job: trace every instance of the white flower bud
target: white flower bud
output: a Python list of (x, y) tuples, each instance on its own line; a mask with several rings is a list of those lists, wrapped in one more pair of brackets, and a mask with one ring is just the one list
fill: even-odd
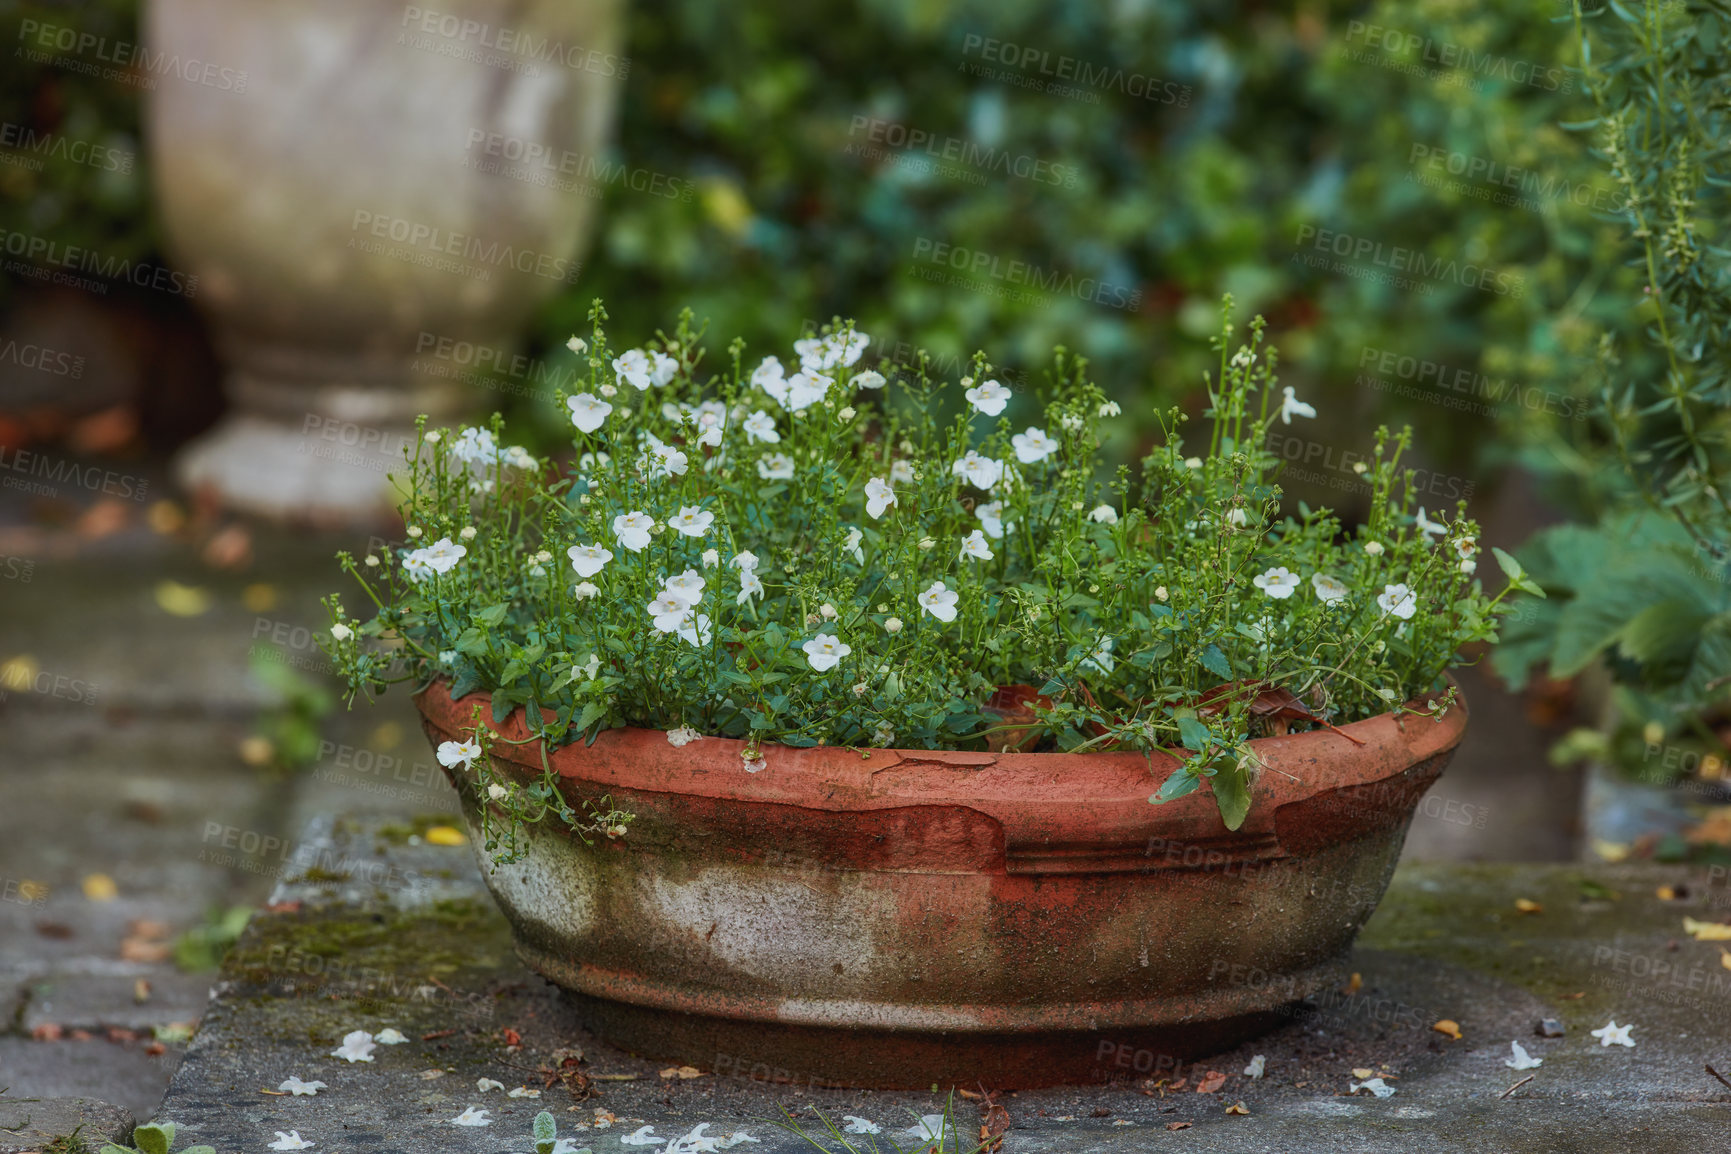
[(418, 539), (422, 536), (422, 532), (421, 528), (412, 526), (407, 529), (406, 534), (410, 539)]
[(370, 554), (364, 559), (364, 564), (369, 567), (376, 567), (380, 565), (380, 559), (375, 555)]
[(1364, 552), (1371, 556), (1381, 556), (1384, 552), (1384, 548), (1380, 542), (1373, 540), (1365, 543), (1364, 548)]
[(472, 526), (466, 526), (459, 531), (459, 537), (465, 541), (473, 540), (477, 534), (477, 530)]
[(572, 353), (580, 355), (586, 352), (588, 348), (587, 344), (581, 337), (573, 336), (566, 342), (566, 346)]
[(600, 592), (599, 586), (586, 581), (578, 584), (573, 589), (574, 595), (577, 600), (584, 600), (597, 597)]
[(1163, 603), (1169, 599), (1169, 593), (1167, 588), (1163, 585), (1156, 588), (1154, 595), (1157, 600)]
[(897, 617), (892, 616), (886, 619), (883, 624), (884, 629), (891, 634), (898, 634), (903, 629), (903, 622)]
[(330, 631), (333, 638), (338, 641), (346, 641), (353, 635), (351, 630), (346, 624), (338, 623), (332, 626)]
[(838, 616), (838, 612), (832, 604), (826, 602), (820, 606), (819, 611), (820, 616), (827, 620), (833, 620)]
[(855, 409), (850, 406), (846, 406), (837, 413), (838, 420), (844, 422), (849, 422), (857, 415)]

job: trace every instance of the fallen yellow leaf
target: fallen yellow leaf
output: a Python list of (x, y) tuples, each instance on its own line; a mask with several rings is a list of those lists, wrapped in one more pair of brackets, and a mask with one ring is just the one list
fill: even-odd
[(1731, 952), (1721, 948), (1721, 963), (1724, 968), (1731, 970)]
[(1538, 903), (1526, 898), (1520, 898), (1515, 901), (1515, 907), (1520, 913), (1527, 914), (1534, 914), (1541, 913), (1543, 907)]
[(181, 584), (172, 580), (163, 580), (155, 587), (155, 599), (160, 608), (171, 615), (183, 617), (197, 617), (207, 612), (211, 604), (211, 596), (206, 589)]
[(1664, 901), (1671, 901), (1676, 900), (1676, 893), (1673, 887), (1667, 885), (1657, 887), (1655, 894), (1658, 899)]
[(664, 1079), (688, 1079), (703, 1076), (703, 1072), (695, 1067), (686, 1066), (664, 1068), (659, 1071), (659, 1076)]
[(1370, 1079), (1373, 1075), (1373, 1070), (1369, 1068), (1354, 1068), (1351, 1072), (1354, 1078), (1361, 1081)]
[(107, 874), (97, 873), (86, 876), (82, 882), (83, 892), (87, 899), (98, 902), (112, 901), (119, 895), (115, 882)]
[(1238, 1101), (1227, 1107), (1224, 1113), (1235, 1115), (1249, 1115), (1250, 1112), (1243, 1101)]
[(0, 666), (0, 688), (17, 691), (28, 691), (33, 688), (40, 668), (34, 658), (26, 653), (10, 659)]
[(247, 585), (242, 594), (242, 603), (250, 611), (256, 613), (266, 612), (274, 608), (277, 602), (277, 593), (273, 585), (261, 582)]
[(430, 827), (425, 833), (424, 840), (430, 844), (442, 846), (461, 846), (466, 844), (466, 837), (461, 831), (451, 826), (442, 825)]
[(1458, 1023), (1450, 1019), (1443, 1019), (1434, 1024), (1432, 1029), (1458, 1041), (1463, 1036)]
[(1595, 839), (1592, 844), (1593, 851), (1601, 860), (1611, 863), (1621, 862), (1627, 858), (1631, 851), (1631, 846), (1626, 843), (1618, 843), (1605, 840)]
[(1363, 980), (1360, 972), (1353, 972), (1349, 981), (1348, 990), (1348, 994), (1355, 994), (1363, 987)]
[(1696, 941), (1731, 941), (1731, 924), (1721, 923), (1702, 922), (1686, 916), (1683, 920), (1684, 932), (1693, 936)]

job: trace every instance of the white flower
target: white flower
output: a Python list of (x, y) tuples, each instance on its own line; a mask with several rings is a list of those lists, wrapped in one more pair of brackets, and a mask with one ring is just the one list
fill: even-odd
[(650, 530), (653, 525), (653, 519), (643, 512), (636, 510), (617, 516), (613, 519), (612, 528), (617, 541), (626, 549), (635, 552), (643, 550), (651, 542)]
[(754, 440), (766, 443), (779, 443), (780, 437), (772, 417), (761, 409), (755, 411), (744, 421), (742, 426), (747, 435)]
[(695, 569), (688, 568), (680, 574), (665, 580), (663, 592), (670, 594), (682, 600), (689, 606), (694, 606), (701, 600), (706, 581)]
[(1415, 519), (1416, 526), (1420, 532), (1430, 536), (1440, 536), (1448, 532), (1445, 524), (1428, 520), (1425, 509), (1421, 506), (1417, 511)]
[(473, 760), (481, 755), (481, 749), (478, 743), (471, 740), (460, 741), (444, 741), (437, 747), (436, 758), (443, 767), (468, 769)]
[(1111, 505), (1101, 504), (1092, 510), (1089, 515), (1090, 519), (1098, 523), (1113, 525), (1117, 524), (1119, 519), (1116, 511)]
[(592, 654), (586, 663), (573, 665), (572, 672), (574, 678), (576, 673), (581, 672), (585, 674), (588, 680), (595, 680), (598, 674), (601, 663), (598, 655)]
[(805, 338), (794, 342), (795, 352), (800, 356), (802, 365), (808, 369), (829, 369), (839, 365), (847, 367), (856, 363), (871, 338), (864, 333), (852, 332), (848, 333), (835, 333), (819, 338)]
[(1296, 400), (1294, 387), (1287, 385), (1282, 392), (1282, 401), (1280, 415), (1283, 424), (1290, 424), (1293, 415), (1309, 418), (1313, 418), (1317, 415), (1315, 409), (1312, 405)]
[(1169, 599), (1169, 592), (1166, 587), (1162, 585), (1156, 588), (1154, 594), (1157, 600), (1163, 603)]
[(1258, 1054), (1253, 1057), (1242, 1072), (1244, 1076), (1255, 1080), (1264, 1076), (1266, 1064), (1266, 1056)]
[(766, 356), (752, 373), (751, 383), (765, 392), (785, 408), (788, 392), (788, 387), (785, 377), (785, 371), (780, 361), (774, 356)]
[(1039, 428), (1030, 426), (1025, 432), (1013, 435), (1011, 439), (1018, 460), (1025, 464), (1039, 463), (1060, 450), (1061, 444)]
[(946, 1118), (941, 1114), (922, 1115), (917, 1124), (902, 1132), (920, 1142), (930, 1142), (943, 1143)]
[(646, 353), (641, 349), (630, 349), (613, 360), (612, 365), (619, 383), (631, 385), (641, 391), (647, 390), (651, 383), (652, 366)]
[(326, 1082), (318, 1081), (303, 1081), (295, 1076), (291, 1076), (278, 1085), (278, 1090), (296, 1096), (315, 1096), (319, 1090), (327, 1088)]
[(736, 598), (736, 604), (743, 604), (750, 598), (754, 596), (762, 596), (764, 592), (764, 587), (753, 569), (742, 569), (740, 577), (741, 589)]
[(595, 598), (600, 594), (599, 586), (587, 581), (579, 583), (573, 587), (573, 594), (577, 600), (583, 600)]
[(504, 786), (497, 783), (489, 784), (487, 791), (489, 799), (496, 801), (500, 801), (507, 797), (509, 793), (508, 789)]
[(994, 539), (1002, 539), (1006, 530), (1002, 517), (1003, 506), (1001, 501), (977, 504), (975, 510), (976, 517), (980, 520), (982, 528), (986, 535)]
[(467, 553), (466, 547), (454, 543), (447, 537), (417, 551), (421, 561), (435, 572), (441, 574), (449, 572)]
[(1522, 1071), (1539, 1067), (1543, 1064), (1543, 1060), (1531, 1057), (1519, 1041), (1511, 1041), (1512, 1058), (1504, 1060), (1505, 1066), (1518, 1071)]
[(1476, 539), (1470, 536), (1463, 536), (1453, 540), (1451, 543), (1458, 556), (1464, 560), (1473, 558), (1477, 551)]
[(962, 542), (959, 553), (959, 560), (965, 560), (971, 558), (982, 560), (989, 560), (993, 558), (994, 554), (986, 541), (983, 530), (977, 529), (971, 532)]
[(697, 506), (683, 506), (674, 517), (669, 518), (669, 526), (684, 535), (695, 538), (703, 538), (715, 520), (715, 514), (704, 510)]
[(697, 444), (714, 448), (722, 445), (725, 417), (712, 412), (699, 412), (695, 420), (700, 430), (697, 440)]
[(811, 668), (818, 672), (827, 672), (852, 652), (851, 647), (842, 642), (834, 634), (820, 633), (800, 646), (806, 654)]
[(995, 459), (981, 456), (977, 451), (971, 450), (963, 457), (952, 464), (952, 474), (983, 490), (991, 490), (1003, 477), (1003, 464)]
[(299, 1150), (311, 1148), (316, 1143), (303, 1139), (299, 1134), (297, 1129), (290, 1132), (276, 1131), (277, 1140), (267, 1145), (269, 1149), (280, 1151)]
[(1116, 417), (1122, 413), (1121, 407), (1114, 401), (1108, 401), (1101, 404), (1098, 408), (1097, 413), (1099, 417), (1104, 418)]
[(741, 551), (731, 559), (729, 564), (742, 570), (755, 570), (760, 564), (760, 559), (753, 553), (749, 551)]
[(853, 556), (857, 564), (864, 564), (863, 550), (860, 545), (863, 538), (863, 531), (856, 527), (851, 527), (848, 536), (844, 541), (842, 548)]
[[(356, 1030), (345, 1034), (340, 1048), (331, 1052), (330, 1056), (342, 1058), (351, 1063), (359, 1061), (370, 1062), (375, 1061), (371, 1055), (376, 1046), (371, 1034), (365, 1031)], [(441, 747), (440, 760), (444, 762), (443, 746)], [(451, 745), (456, 743), (445, 743)]]
[(873, 519), (880, 519), (888, 507), (898, 503), (893, 489), (882, 477), (874, 477), (865, 484), (866, 510)]
[(959, 593), (947, 589), (943, 581), (934, 581), (930, 587), (918, 596), (919, 602), (923, 610), (942, 622), (949, 622), (954, 620), (957, 614), (956, 606), (959, 599)]
[(1601, 1047), (1608, 1047), (1614, 1044), (1629, 1047), (1634, 1047), (1636, 1043), (1632, 1038), (1630, 1032), (1634, 1027), (1632, 1025), (1618, 1026), (1613, 1019), (1604, 1027), (1590, 1031), (1590, 1035), (1600, 1039)]
[(876, 1134), (882, 1132), (882, 1127), (862, 1117), (849, 1115), (844, 1115), (844, 1121), (849, 1124), (843, 1128), (845, 1132), (857, 1134)]
[(476, 427), (469, 427), (461, 430), (449, 451), (452, 457), (467, 464), (491, 464), (499, 458), (499, 452), (495, 439), (490, 431)]
[(651, 360), (651, 383), (657, 387), (665, 387), (677, 374), (679, 362), (673, 358), (658, 351), (651, 351), (649, 355)]
[(1377, 596), (1377, 604), (1383, 611), (1403, 620), (1411, 619), (1416, 611), (1416, 594), (1404, 583), (1386, 585), (1382, 594)]
[(857, 414), (856, 410), (851, 406), (845, 406), (836, 413), (837, 421), (844, 424), (853, 420)]
[(461, 540), (465, 542), (471, 541), (476, 537), (478, 532), (476, 528), (472, 526), (466, 526), (460, 530), (458, 535)]
[(629, 1135), (623, 1135), (619, 1138), (622, 1145), (643, 1146), (658, 1145), (668, 1140), (652, 1135), (653, 1125), (646, 1125)]
[(665, 444), (651, 435), (646, 438), (651, 443), (645, 454), (644, 465), (649, 476), (655, 479), (661, 479), (673, 476), (683, 475), (689, 470), (689, 457), (681, 450)]
[(715, 568), (719, 563), (719, 553), (714, 547), (703, 551), (700, 557), (700, 561), (705, 568)]
[(1115, 661), (1112, 655), (1115, 638), (1105, 637), (1099, 643), (1091, 654), (1080, 663), (1082, 667), (1091, 668), (1103, 674), (1110, 674), (1115, 667)]
[(825, 620), (833, 620), (838, 617), (839, 613), (833, 604), (826, 602), (819, 606), (818, 615)]
[(352, 631), (346, 624), (338, 623), (332, 626), (330, 632), (333, 639), (337, 641), (346, 641), (353, 635)]
[(1383, 546), (1379, 541), (1372, 540), (1365, 543), (1363, 547), (1365, 553), (1373, 557), (1382, 555), (1385, 551)]
[(1476, 571), (1477, 561), (1470, 558), (1459, 562), (1458, 568), (1461, 573), (1470, 575)]
[(1313, 575), (1311, 580), (1316, 596), (1326, 604), (1332, 604), (1347, 597), (1349, 593), (1348, 586), (1331, 575), (1318, 573)]
[(1269, 597), (1275, 599), (1288, 599), (1299, 585), (1300, 577), (1283, 567), (1272, 567), (1253, 579), (1253, 585), (1262, 590)]
[(575, 572), (581, 577), (588, 578), (599, 572), (615, 555), (599, 544), (589, 545), (576, 545), (568, 548), (567, 553)]
[(598, 399), (588, 392), (566, 399), (573, 423), (577, 429), (585, 433), (593, 433), (603, 424), (606, 418), (613, 410), (613, 406), (605, 401)]
[(1395, 1088), (1386, 1084), (1381, 1077), (1375, 1077), (1362, 1082), (1351, 1082), (1350, 1093), (1356, 1093), (1361, 1089), (1368, 1090), (1377, 1098), (1386, 1098), (1395, 1095)]
[(701, 739), (702, 735), (695, 729), (688, 726), (683, 726), (667, 732), (667, 742), (675, 748), (681, 748), (690, 743)]
[(888, 478), (892, 485), (910, 486), (916, 483), (917, 478), (911, 462), (904, 459), (891, 462)]
[(813, 371), (803, 370), (787, 379), (787, 395), (782, 404), (789, 411), (800, 412), (812, 405), (822, 401), (833, 381), (828, 377)]
[(388, 1027), (375, 1035), (375, 1042), (386, 1045), (395, 1045), (406, 1044), (410, 1039), (394, 1028)]
[(486, 1077), (483, 1077), (477, 1080), (476, 1087), (478, 1092), (483, 1093), (493, 1090), (502, 1090), (505, 1088), (502, 1082)]
[(995, 416), (1002, 413), (1013, 393), (995, 380), (987, 380), (981, 384), (965, 390), (964, 396), (976, 411), (989, 416)]
[(654, 627), (659, 633), (672, 633), (680, 629), (692, 611), (693, 605), (680, 595), (663, 589), (647, 606), (647, 611), (652, 618)]
[(852, 387), (864, 389), (882, 389), (885, 385), (885, 378), (879, 373), (874, 370), (866, 370), (854, 376), (850, 383)]
[(457, 1118), (449, 1120), (450, 1124), (467, 1127), (477, 1127), (491, 1125), (491, 1119), (487, 1117), (489, 1110), (471, 1106), (466, 1108)]
[(1194, 470), (1199, 470), (1203, 468), (1204, 462), (1200, 457), (1194, 456), (1185, 459), (1183, 463), (1187, 469)]
[(678, 630), (679, 637), (694, 647), (701, 647), (709, 644), (712, 638), (711, 620), (708, 615), (698, 614), (694, 617), (688, 618), (686, 624)]
[(588, 345), (583, 339), (573, 335), (566, 343), (566, 347), (575, 354), (580, 355), (588, 350)]
[(792, 479), (794, 475), (794, 459), (785, 453), (775, 452), (767, 454), (757, 461), (757, 470), (762, 478), (767, 480)]
[(507, 1091), (507, 1097), (517, 1099), (538, 1099), (541, 1094), (540, 1090), (520, 1086)]

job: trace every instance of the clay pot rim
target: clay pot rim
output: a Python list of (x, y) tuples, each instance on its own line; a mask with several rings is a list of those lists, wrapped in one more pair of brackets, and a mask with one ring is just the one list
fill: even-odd
[[(1204, 787), (1174, 802), (1150, 806), (1149, 797), (1181, 762), (1167, 751), (1025, 753), (760, 745), (767, 768), (757, 774), (743, 771), (744, 739), (705, 737), (676, 749), (663, 731), (628, 727), (603, 731), (591, 746), (578, 742), (550, 752), (549, 763), (562, 778), (610, 791), (692, 795), (749, 804), (782, 804), (827, 811), (862, 811), (908, 805), (960, 805), (1008, 816), (1012, 809), (1031, 819), (1035, 810), (1050, 816), (1079, 807), (1119, 825), (1144, 831), (1208, 826), (1224, 832), (1210, 790)], [(1341, 733), (1320, 730), (1251, 740), (1265, 767), (1253, 784), (1251, 813), (1240, 833), (1270, 832), (1278, 807), (1332, 791), (1370, 786), (1406, 775), (1417, 765), (1448, 754), (1458, 744), (1470, 715), (1457, 687), (1456, 703), (1440, 721), (1421, 714), (1386, 713), (1341, 726)], [(483, 691), (454, 702), (442, 677), (413, 696), (433, 740), (455, 739), (468, 724), (474, 703), (481, 703), (490, 719), (490, 699)], [(492, 746), (494, 763), (516, 767), (527, 780), (543, 773), (537, 744)], [(521, 706), (493, 729), (508, 740), (529, 736)]]

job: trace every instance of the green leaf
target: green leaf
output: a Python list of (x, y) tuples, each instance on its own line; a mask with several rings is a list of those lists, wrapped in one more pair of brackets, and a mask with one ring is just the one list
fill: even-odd
[(554, 1116), (549, 1111), (542, 1111), (536, 1115), (532, 1125), (532, 1130), (538, 1154), (549, 1154), (556, 1141), (557, 1128)]
[(1152, 804), (1160, 804), (1181, 798), (1196, 791), (1200, 785), (1200, 778), (1181, 768), (1174, 771), (1163, 784), (1159, 791), (1149, 799)]
[(1526, 576), (1524, 568), (1514, 557), (1500, 548), (1493, 547), (1492, 551), (1495, 559), (1503, 572), (1512, 583), (1518, 583), (1524, 580)]
[(133, 1134), (135, 1144), (143, 1154), (168, 1154), (174, 1137), (175, 1127), (173, 1123), (147, 1124), (136, 1127)]
[(197, 1145), (185, 1148), (178, 1154), (216, 1154), (215, 1148), (207, 1145)]
[(1210, 672), (1225, 680), (1230, 680), (1232, 676), (1232, 671), (1230, 663), (1224, 653), (1215, 644), (1211, 643), (1202, 651), (1199, 657), (1200, 664)]
[(456, 651), (471, 657), (482, 657), (488, 655), (488, 641), (486, 633), (477, 627), (470, 627), (459, 635), (453, 646)]
[(495, 628), (503, 622), (508, 612), (508, 605), (500, 603), (475, 612), (474, 618), (477, 622), (491, 628)]
[(585, 704), (576, 724), (577, 729), (586, 731), (597, 721), (605, 715), (608, 709), (608, 703), (604, 701), (592, 701)]
[(99, 1154), (139, 1154), (134, 1148), (120, 1146), (110, 1143), (104, 1145), (99, 1152)]
[(1189, 716), (1181, 716), (1176, 719), (1182, 742), (1186, 748), (1199, 752), (1207, 748), (1214, 739), (1212, 732), (1204, 724)]
[(1245, 769), (1234, 760), (1227, 764), (1221, 765), (1217, 773), (1211, 777), (1210, 782), (1221, 818), (1228, 830), (1238, 830), (1243, 823), (1250, 807), (1250, 797)]

